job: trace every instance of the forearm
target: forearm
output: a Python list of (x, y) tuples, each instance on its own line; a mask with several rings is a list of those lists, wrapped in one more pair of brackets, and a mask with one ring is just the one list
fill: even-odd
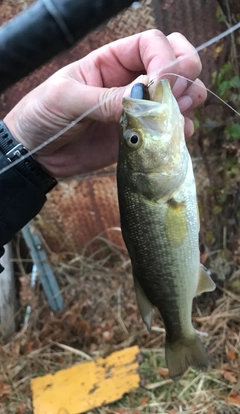
[[(18, 231), (40, 211), (46, 200), (46, 196), (42, 189), (41, 189), (25, 176), (20, 171), (13, 167), (5, 172), (0, 174), (0, 189), (1, 193), (0, 202), (0, 246), (2, 246), (10, 241), (15, 233)], [(6, 157), (0, 152), (0, 170), (9, 165), (10, 164)]]
[[(21, 161), (16, 165), (12, 165), (11, 157), (7, 155), (7, 142), (11, 141), (8, 131), (0, 121), (0, 195), (0, 258), (4, 252), (3, 246), (9, 242), (13, 237), (15, 233), (28, 223), (31, 219), (37, 215), (43, 206), (46, 200), (46, 193), (56, 184), (55, 180), (43, 171), (41, 176), (41, 167), (36, 164), (33, 159), (31, 163), (29, 157)], [(15, 145), (15, 141), (11, 144), (9, 144), (10, 148)], [(0, 265), (0, 273), (2, 269)], [(11, 167), (4, 171), (9, 166)], [(40, 175), (38, 168), (40, 168)]]

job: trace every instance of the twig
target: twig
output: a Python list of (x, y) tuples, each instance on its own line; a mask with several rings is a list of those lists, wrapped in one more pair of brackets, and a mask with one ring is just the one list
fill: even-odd
[(66, 350), (72, 353), (83, 357), (84, 359), (89, 360), (93, 360), (93, 358), (84, 352), (75, 348), (69, 346), (64, 344), (58, 343), (60, 342), (50, 341), (52, 344), (56, 345), (62, 349)]

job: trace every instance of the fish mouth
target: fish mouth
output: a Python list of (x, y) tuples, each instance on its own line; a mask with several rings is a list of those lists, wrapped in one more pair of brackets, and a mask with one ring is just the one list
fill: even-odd
[(150, 115), (151, 113), (153, 114), (158, 111), (161, 110), (162, 104), (158, 102), (151, 101), (138, 99), (134, 98), (123, 98), (123, 105), (124, 109), (129, 115), (136, 116), (136, 115), (140, 117)]
[(164, 104), (168, 104), (171, 102), (172, 92), (170, 84), (168, 80), (167, 79), (163, 79), (159, 81), (155, 83), (155, 82), (150, 86), (149, 91), (151, 101), (152, 101)]
[(123, 105), (124, 111), (128, 114), (132, 116), (143, 117), (149, 117), (154, 118), (163, 115), (163, 118), (169, 117), (175, 105), (174, 104), (175, 98), (173, 97), (169, 81), (167, 79), (163, 79), (154, 85), (151, 86), (150, 95), (150, 100), (139, 99), (133, 98), (123, 98)]

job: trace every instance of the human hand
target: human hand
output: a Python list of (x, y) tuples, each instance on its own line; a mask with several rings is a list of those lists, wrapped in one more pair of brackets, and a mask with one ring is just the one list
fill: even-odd
[[(62, 135), (42, 148), (34, 155), (37, 161), (52, 175), (56, 177), (72, 176), (101, 168), (116, 162), (118, 150), (119, 121), (122, 108), (122, 98), (127, 86), (141, 74), (147, 74), (151, 80), (157, 72), (162, 74), (171, 72), (193, 80), (197, 79), (201, 71), (201, 63), (197, 53), (194, 53), (194, 48), (185, 37), (178, 33), (173, 33), (167, 37), (157, 30), (150, 30), (114, 42), (92, 52), (84, 58), (61, 69), (22, 99), (6, 117), (4, 121), (15, 138), (24, 145), (27, 149), (32, 150), (62, 130), (81, 115), (83, 119)], [(200, 104), (206, 99), (206, 91), (201, 81), (191, 84), (181, 78), (167, 75), (171, 82), (174, 94), (178, 101), (181, 110), (184, 115)], [(193, 124), (191, 120), (185, 117), (185, 135), (189, 138), (193, 133)], [(178, 62), (176, 58), (186, 56)]]

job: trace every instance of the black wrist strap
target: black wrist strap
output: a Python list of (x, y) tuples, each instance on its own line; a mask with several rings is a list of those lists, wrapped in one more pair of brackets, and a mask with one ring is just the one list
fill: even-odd
[(28, 150), (20, 143), (14, 138), (5, 124), (1, 119), (0, 122), (0, 150), (7, 158), (11, 162), (18, 160), (20, 161), (12, 168), (17, 168), (19, 172), (20, 172), (31, 181), (47, 194), (51, 190), (57, 185), (57, 180), (49, 175), (34, 159), (31, 155), (27, 156), (26, 158), (21, 161), (21, 159), (24, 155), (28, 154)]

